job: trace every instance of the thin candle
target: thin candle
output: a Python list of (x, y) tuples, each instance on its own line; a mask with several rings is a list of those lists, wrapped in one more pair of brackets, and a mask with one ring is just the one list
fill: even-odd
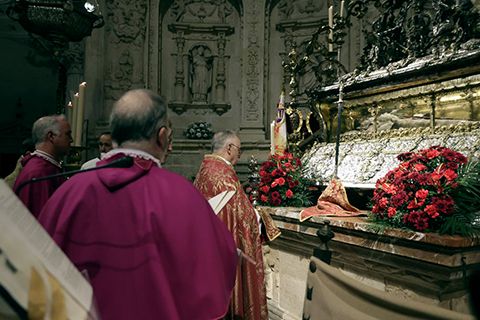
[(333, 6), (330, 6), (328, 9), (329, 28), (329, 45), (328, 43), (329, 52), (333, 52)]
[(85, 100), (86, 82), (82, 82), (79, 86), (78, 105), (77, 122), (76, 126), (75, 139), (75, 145), (77, 146), (82, 146), (83, 128), (84, 117), (85, 107)]
[(78, 92), (74, 94), (72, 105), (72, 115), (71, 128), (74, 141), (74, 145), (76, 146), (76, 138), (75, 140), (76, 135), (76, 131), (78, 114), (78, 108), (79, 94)]

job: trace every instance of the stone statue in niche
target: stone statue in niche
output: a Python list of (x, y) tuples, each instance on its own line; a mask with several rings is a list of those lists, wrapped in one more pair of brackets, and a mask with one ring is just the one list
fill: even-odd
[(190, 89), (193, 103), (207, 103), (208, 99), (208, 94), (211, 90), (212, 84), (212, 66), (213, 60), (210, 49), (205, 46), (197, 46), (191, 50), (190, 57)]

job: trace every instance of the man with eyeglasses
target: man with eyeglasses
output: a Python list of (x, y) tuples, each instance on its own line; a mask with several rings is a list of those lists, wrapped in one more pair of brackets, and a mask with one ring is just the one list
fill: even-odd
[(56, 178), (34, 183), (27, 184), (18, 191), (17, 189), (24, 181), (60, 173), (62, 169), (61, 161), (68, 152), (72, 141), (71, 128), (65, 116), (61, 115), (44, 116), (39, 119), (33, 124), (32, 131), (32, 139), (35, 146), (35, 151), (25, 156), (22, 160), (22, 164), (23, 168), (15, 182), (13, 189), (20, 199), (36, 218), (47, 201), (54, 192), (66, 179), (62, 177)]
[(100, 161), (103, 156), (114, 148), (112, 139), (111, 134), (110, 132), (104, 132), (99, 135), (98, 139), (99, 157), (94, 158), (84, 163), (81, 167), (81, 169), (87, 169), (95, 167), (98, 161)]
[(212, 141), (212, 154), (206, 155), (197, 174), (194, 184), (207, 199), (209, 199), (226, 190), (236, 190), (234, 195), (218, 214), (219, 218), (224, 222), (232, 233), (237, 246), (246, 255), (252, 259), (244, 259), (237, 269), (236, 282), (230, 303), (229, 312), (225, 319), (268, 319), (264, 278), (263, 258), (259, 227), (256, 213), (254, 209), (242, 187), (234, 168), (242, 153), (240, 139), (234, 131), (226, 130), (215, 134)]

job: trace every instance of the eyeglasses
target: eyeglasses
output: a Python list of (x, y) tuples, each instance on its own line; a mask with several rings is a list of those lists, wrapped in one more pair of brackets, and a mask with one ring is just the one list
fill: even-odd
[(235, 145), (236, 144), (229, 144), (229, 146), (233, 146), (238, 149), (239, 156), (240, 155), (242, 154), (242, 151), (240, 147)]

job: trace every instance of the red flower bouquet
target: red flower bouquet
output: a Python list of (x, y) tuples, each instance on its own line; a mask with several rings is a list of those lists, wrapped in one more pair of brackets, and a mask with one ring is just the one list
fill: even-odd
[(372, 217), (377, 221), (382, 221), (396, 227), (405, 227), (419, 231), (438, 231), (442, 233), (451, 233), (468, 234), (475, 229), (472, 225), (478, 217), (478, 207), (480, 196), (478, 163), (467, 164), (467, 158), (460, 153), (444, 147), (436, 146), (415, 152), (404, 153), (397, 156), (401, 164), (377, 181), (373, 197)]
[(308, 193), (304, 179), (301, 176), (301, 162), (299, 158), (290, 153), (286, 152), (282, 155), (274, 155), (261, 165), (259, 172), (260, 178), (260, 182), (258, 188), (258, 201), (260, 205), (277, 206), (306, 206), (310, 204)]

